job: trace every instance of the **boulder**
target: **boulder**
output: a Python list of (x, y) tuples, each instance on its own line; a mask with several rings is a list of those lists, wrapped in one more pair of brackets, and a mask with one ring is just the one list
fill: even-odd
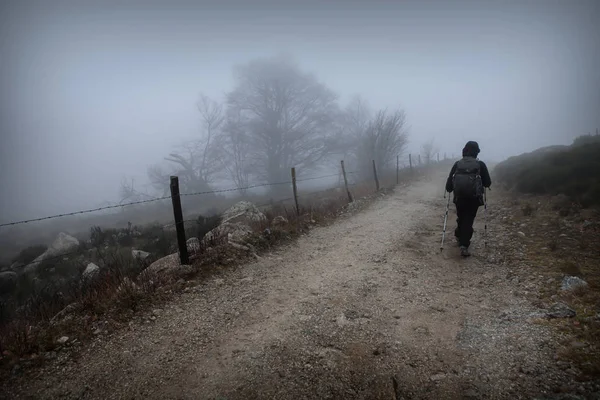
[(89, 283), (96, 279), (99, 275), (100, 271), (100, 267), (97, 265), (93, 263), (89, 263), (85, 269), (82, 274), (82, 281), (85, 283)]
[(12, 292), (15, 288), (17, 286), (18, 276), (15, 272), (11, 271), (0, 272), (0, 296), (4, 294)]
[(566, 291), (571, 291), (577, 289), (584, 289), (588, 287), (588, 283), (584, 280), (578, 277), (574, 276), (565, 276), (562, 281), (561, 288), (561, 290)]
[(158, 260), (152, 263), (150, 266), (140, 273), (140, 277), (145, 278), (150, 278), (155, 275), (168, 276), (168, 275), (179, 278), (180, 277), (193, 274), (195, 271), (193, 267), (188, 265), (180, 265), (179, 253), (174, 253)]
[(222, 216), (222, 223), (241, 223), (247, 225), (251, 225), (254, 223), (266, 221), (266, 217), (252, 202), (242, 201), (237, 203), (224, 212)]
[(53, 257), (57, 257), (64, 254), (68, 253), (77, 249), (79, 245), (79, 241), (75, 238), (67, 234), (61, 232), (52, 244), (44, 253), (39, 256), (31, 263), (25, 267), (25, 272), (30, 272), (35, 271), (38, 265), (43, 261), (49, 258)]
[(233, 241), (238, 242), (244, 241), (253, 231), (248, 225), (241, 223), (235, 223), (225, 222), (220, 225), (205, 235), (204, 240), (206, 244), (210, 244), (211, 241), (216, 240), (221, 238), (225, 238), (229, 241)]
[(143, 260), (142, 261), (149, 257), (151, 254), (148, 252), (133, 249), (132, 252), (132, 257), (139, 260)]
[(224, 239), (228, 242), (244, 242), (247, 237), (253, 233), (252, 226), (257, 223), (267, 221), (266, 216), (252, 203), (245, 201), (240, 201), (223, 213), (221, 224), (207, 233), (202, 240), (205, 247), (210, 247), (216, 241), (220, 239)]
[(151, 264), (141, 273), (148, 273), (152, 274), (157, 273), (157, 274), (165, 272), (167, 270), (171, 269), (180, 265), (179, 254), (175, 253), (170, 255), (169, 255), (159, 259)]
[(547, 318), (572, 318), (576, 316), (576, 311), (571, 308), (563, 303), (554, 303), (549, 309), (546, 313)]

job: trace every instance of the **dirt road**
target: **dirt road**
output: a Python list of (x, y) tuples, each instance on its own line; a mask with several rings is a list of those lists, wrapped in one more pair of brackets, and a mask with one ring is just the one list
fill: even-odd
[[(478, 222), (472, 258), (461, 260), (451, 233), (443, 256), (438, 249), (444, 205), (442, 194), (443, 177), (435, 176), (387, 195), (356, 215), (341, 218), (332, 225), (316, 229), (292, 245), (280, 249), (251, 264), (225, 272), (203, 283), (164, 310), (156, 310), (154, 322), (131, 325), (131, 329), (93, 343), (76, 361), (47, 367), (23, 387), (19, 398), (170, 399), (326, 399), (393, 399), (532, 398), (550, 390), (547, 379), (561, 379), (555, 369), (549, 331), (526, 317), (534, 310), (527, 301), (516, 296), (505, 267), (495, 264), (494, 245), (484, 252), (481, 235), (482, 217)], [(448, 225), (454, 228), (453, 214)]]

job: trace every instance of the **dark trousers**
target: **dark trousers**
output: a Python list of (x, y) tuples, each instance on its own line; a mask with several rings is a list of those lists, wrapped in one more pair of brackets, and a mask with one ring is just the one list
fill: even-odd
[(473, 225), (480, 203), (477, 199), (457, 199), (456, 203), (457, 217), (457, 227), (455, 230), (455, 235), (458, 239), (460, 247), (461, 246), (469, 247), (473, 232)]

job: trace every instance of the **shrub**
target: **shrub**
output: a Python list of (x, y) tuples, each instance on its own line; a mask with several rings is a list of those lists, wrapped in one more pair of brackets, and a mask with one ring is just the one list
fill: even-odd
[(562, 146), (540, 149), (534, 152), (512, 157), (498, 165), (494, 171), (499, 182), (510, 188), (522, 193), (559, 195), (564, 194), (573, 202), (579, 203), (582, 207), (600, 206), (600, 141), (592, 141), (585, 145)]

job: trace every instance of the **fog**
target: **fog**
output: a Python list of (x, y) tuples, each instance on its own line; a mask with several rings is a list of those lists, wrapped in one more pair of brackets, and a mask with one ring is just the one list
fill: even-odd
[(600, 4), (597, 0), (512, 2), (424, 1), (233, 2), (129, 1), (4, 1), (0, 4), (0, 153), (1, 189), (0, 222), (89, 208), (118, 200), (121, 179), (134, 180), (137, 188), (152, 193), (146, 169), (163, 161), (179, 144), (198, 135), (203, 125), (196, 105), (201, 93), (220, 103), (234, 87), (233, 67), (263, 57), (285, 55), (294, 59), (303, 71), (314, 73), (320, 82), (337, 94), (342, 108), (358, 93), (374, 109), (405, 110), (408, 138), (405, 152), (418, 153), (423, 144), (432, 138), (441, 151), (458, 155), (466, 140), (478, 140), (482, 159), (496, 161), (546, 145), (570, 143), (575, 136), (594, 131), (600, 124)]

